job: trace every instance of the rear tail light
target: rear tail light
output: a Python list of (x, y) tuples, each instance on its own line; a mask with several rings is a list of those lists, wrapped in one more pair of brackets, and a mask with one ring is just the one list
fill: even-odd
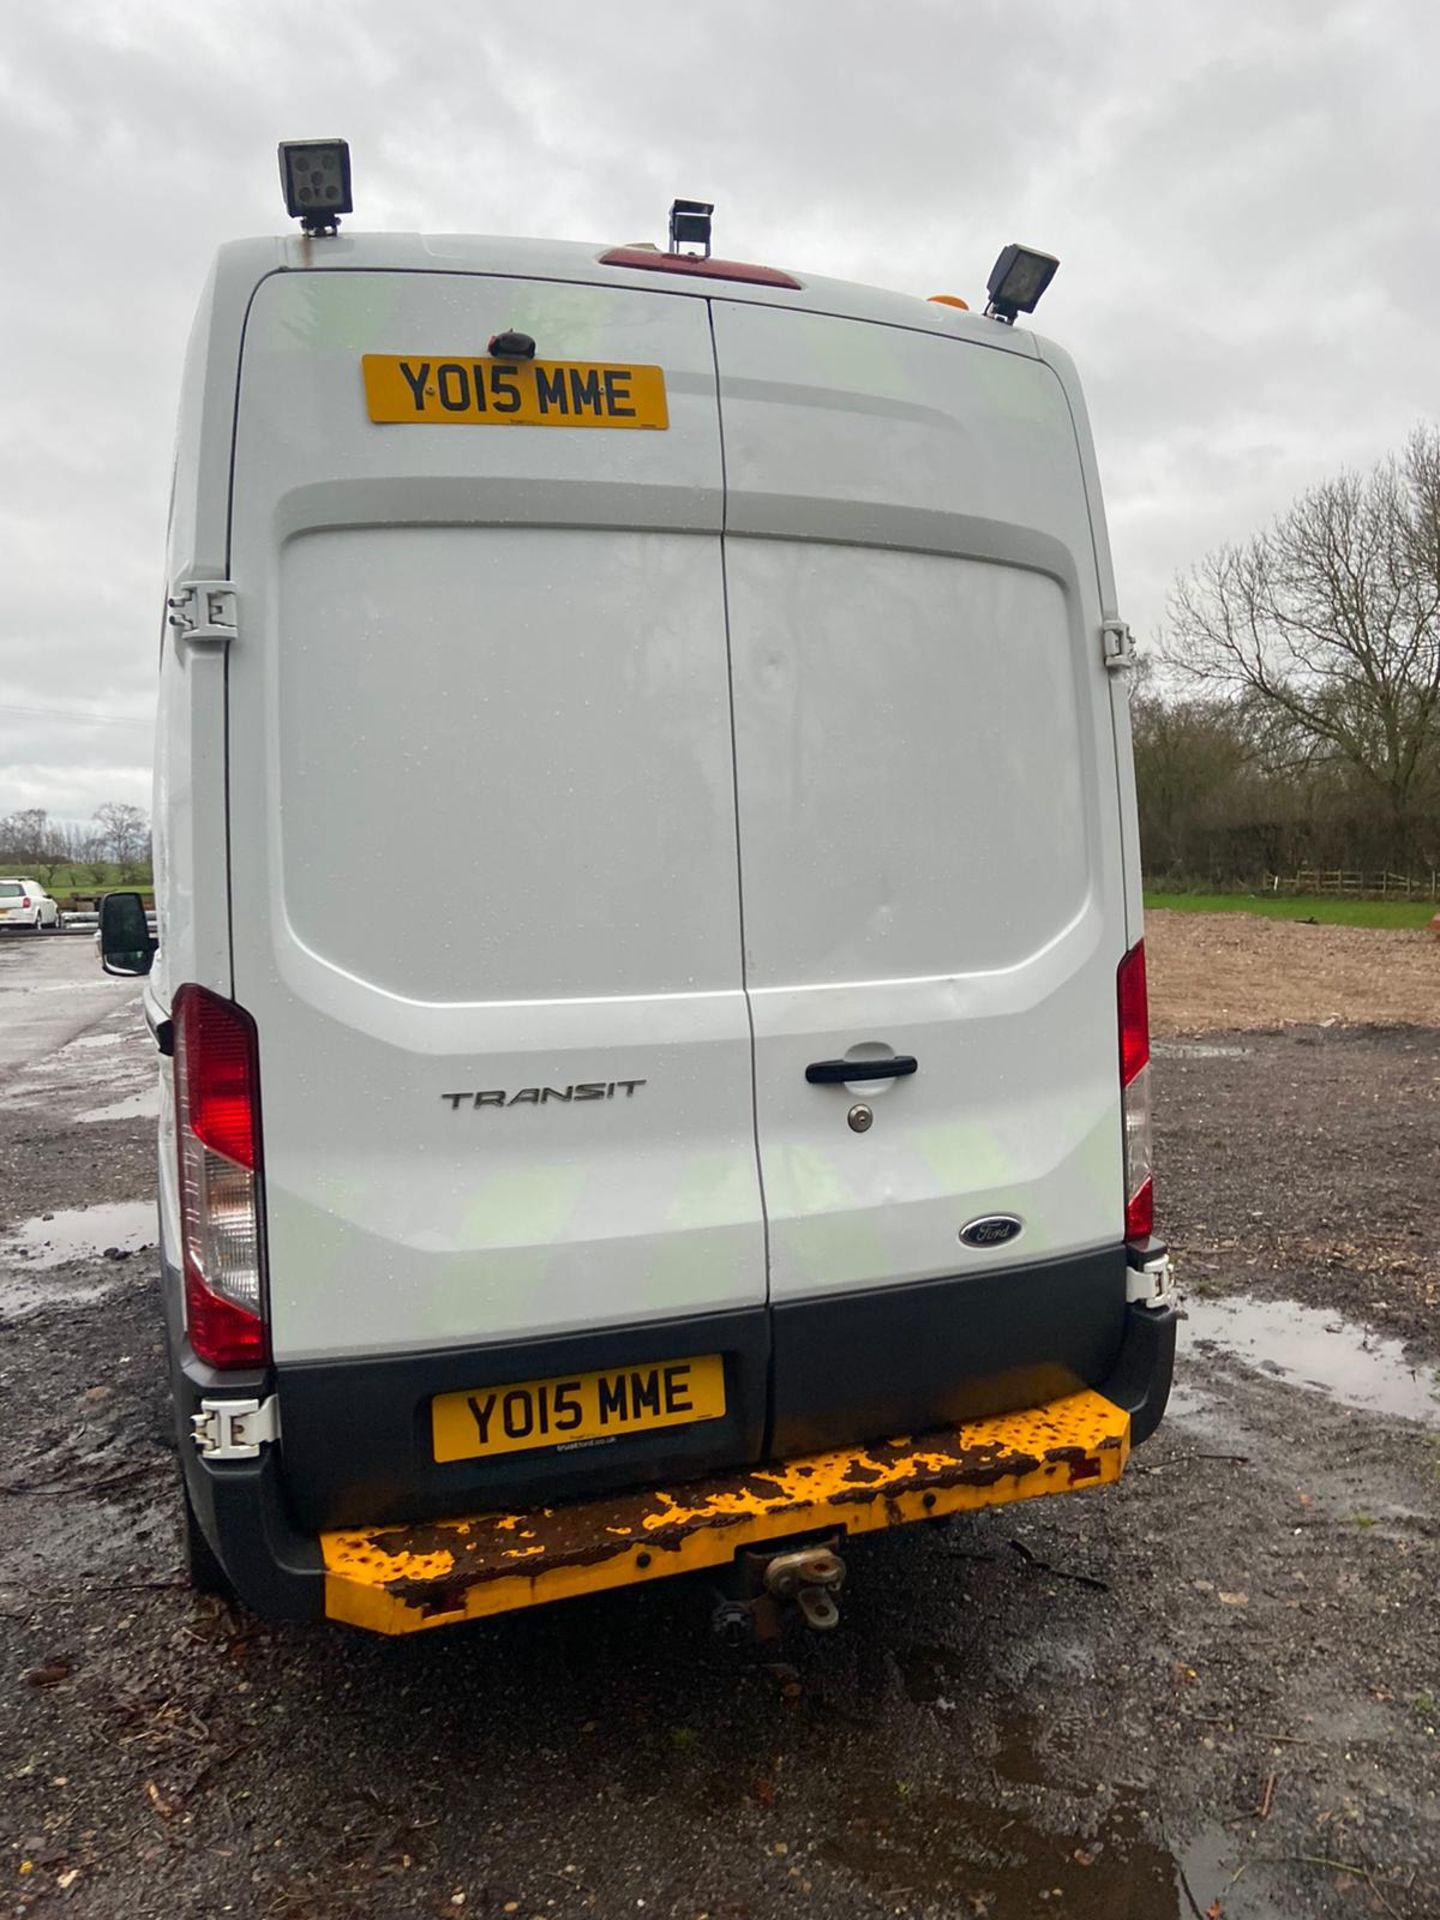
[(1143, 1241), (1153, 1235), (1154, 1205), (1152, 1169), (1150, 1087), (1150, 1047), (1144, 941), (1139, 942), (1123, 959), (1118, 973), (1118, 1011), (1124, 1145), (1125, 1227), (1127, 1241)]
[(28, 909), (32, 903), (30, 897), (27, 895), (22, 897), (21, 904), (22, 908)]
[(257, 1042), (253, 1021), (240, 1007), (196, 985), (185, 985), (176, 996), (174, 1059), (186, 1308), (189, 1339), (199, 1359), (216, 1368), (256, 1367), (269, 1361), (259, 1196), (261, 1174)]

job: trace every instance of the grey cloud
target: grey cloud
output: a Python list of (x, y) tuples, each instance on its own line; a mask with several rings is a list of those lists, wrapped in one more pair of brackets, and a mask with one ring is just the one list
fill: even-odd
[[(359, 226), (532, 233), (601, 240), (659, 237), (674, 192), (715, 197), (721, 250), (910, 290), (979, 296), (995, 249), (1012, 237), (1053, 248), (1064, 263), (1039, 319), (1075, 355), (1088, 382), (1125, 606), (1142, 634), (1159, 624), (1170, 577), (1216, 541), (1244, 535), (1322, 473), (1377, 457), (1434, 403), (1440, 240), (1433, 190), (1432, 76), (1440, 49), (1440, 17), (1419, 0), (1122, 5), (1105, 0), (909, 0), (881, 10), (860, 0), (533, 1), (521, 12), (437, 4), (62, 0), (8, 13), (0, 46), (0, 171), (23, 186), (0, 212), (6, 404), (0, 415), (0, 813), (30, 803), (78, 816), (106, 797), (145, 799), (173, 409), (189, 312), (218, 241), (282, 226), (273, 147), (279, 137), (343, 132), (354, 148)], [(15, 708), (86, 710), (93, 724)]]

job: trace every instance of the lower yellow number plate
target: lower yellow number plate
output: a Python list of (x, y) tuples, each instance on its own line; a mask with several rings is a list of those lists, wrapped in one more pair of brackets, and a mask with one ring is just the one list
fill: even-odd
[(718, 1418), (726, 1412), (723, 1357), (711, 1355), (441, 1395), (432, 1402), (434, 1458), (440, 1463), (538, 1448), (563, 1446)]
[(369, 418), (376, 423), (445, 424), (667, 429), (669, 422), (663, 369), (653, 366), (503, 360), (471, 357), (364, 355), (362, 365)]

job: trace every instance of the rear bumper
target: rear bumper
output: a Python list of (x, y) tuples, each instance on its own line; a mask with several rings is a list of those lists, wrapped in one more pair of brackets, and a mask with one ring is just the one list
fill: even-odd
[(421, 1526), (343, 1530), (323, 1534), (325, 1612), (329, 1618), (394, 1636), (666, 1577), (728, 1566), (739, 1552), (812, 1535), (856, 1535), (987, 1506), (1119, 1480), (1130, 1447), (1129, 1417), (1101, 1394), (1083, 1390), (1036, 1409), (997, 1416), (923, 1436), (827, 1452), (683, 1485), (521, 1513), (493, 1513)]
[[(204, 1396), (261, 1396), (275, 1384), (265, 1376), (214, 1375), (197, 1363), (178, 1322), (178, 1284), (166, 1274), (172, 1377), (184, 1469), (195, 1514), (243, 1601), (269, 1618), (340, 1619), (385, 1632), (404, 1632), (725, 1563), (746, 1546), (816, 1531), (859, 1532), (1119, 1479), (1128, 1452), (1159, 1424), (1169, 1394), (1175, 1343), (1175, 1311), (1121, 1304), (1102, 1377), (1087, 1383), (1065, 1366), (1006, 1368), (961, 1379), (958, 1411), (910, 1427), (917, 1439), (858, 1447), (830, 1436), (846, 1398), (852, 1437), (864, 1412), (843, 1379), (817, 1414), (796, 1411), (791, 1430), (827, 1436), (804, 1444), (756, 1446), (748, 1457), (781, 1464), (654, 1472), (637, 1491), (583, 1488), (563, 1498), (541, 1482), (545, 1456), (531, 1456), (537, 1476), (523, 1497), (450, 1505), (448, 1517), (403, 1510), (406, 1475), (396, 1470), (366, 1517), (314, 1521), (298, 1503), (288, 1458), (293, 1422), (282, 1376), (282, 1441), (253, 1460), (213, 1463), (201, 1457), (188, 1437), (190, 1415)], [(367, 1424), (334, 1402), (339, 1446), (367, 1458)], [(657, 1351), (697, 1351), (687, 1334), (672, 1327), (656, 1331)], [(934, 1390), (927, 1351), (910, 1347), (927, 1406)], [(1032, 1322), (1031, 1343), (1044, 1343)]]

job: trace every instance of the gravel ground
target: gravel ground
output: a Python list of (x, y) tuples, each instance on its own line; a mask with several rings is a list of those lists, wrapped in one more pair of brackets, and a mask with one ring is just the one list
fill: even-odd
[[(143, 1115), (154, 1059), (130, 1001), (92, 1007), (93, 1023), (7, 1076), (0, 1118), (0, 1373), (8, 1442), (0, 1489), (0, 1805), (5, 1911), (86, 1916), (375, 1920), (457, 1914), (766, 1920), (773, 1915), (1070, 1916), (1070, 1920), (1433, 1920), (1440, 1908), (1440, 1669), (1433, 1613), (1440, 1572), (1440, 1434), (1429, 1397), (1435, 1241), (1421, 1202), (1435, 1192), (1437, 1036), (1418, 1027), (1240, 1032), (1243, 1020), (1158, 1057), (1161, 1192), (1195, 1295), (1173, 1414), (1119, 1487), (857, 1543), (837, 1632), (737, 1655), (710, 1639), (705, 1586), (685, 1580), (396, 1644), (333, 1628), (269, 1628), (183, 1587), (153, 1285), (141, 1245), (152, 1178), (153, 1122)], [(1181, 928), (1156, 922), (1151, 989), (1176, 1031), (1200, 1030)], [(67, 1002), (67, 942), (0, 948), (0, 990), (31, 985)], [(1239, 1359), (1245, 1316), (1278, 1312), (1296, 1331), (1257, 1358)], [(1325, 1335), (1343, 1311), (1398, 1338)], [(1377, 1012), (1345, 1000), (1342, 1020)]]
[(1440, 1282), (1440, 1036), (1434, 1028), (1293, 1027), (1278, 1033), (1233, 1032), (1207, 1035), (1202, 1043), (1160, 1042), (1159, 1185), (1165, 1228), (1188, 1285), (1205, 1290), (1242, 1288), (1250, 1294), (1332, 1307), (1436, 1350)]

